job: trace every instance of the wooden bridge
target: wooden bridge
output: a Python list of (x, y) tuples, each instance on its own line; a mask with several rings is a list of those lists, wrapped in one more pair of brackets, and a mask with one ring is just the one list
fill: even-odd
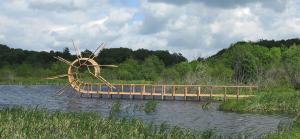
[(201, 100), (202, 97), (211, 98), (215, 97), (222, 98), (224, 101), (229, 98), (236, 98), (236, 99), (254, 96), (257, 86), (239, 86), (217, 85), (164, 85), (142, 84), (112, 84), (115, 88), (111, 88), (104, 84), (92, 83), (88, 83), (76, 82), (71, 84), (74, 89), (82, 95), (85, 94), (90, 94), (91, 97), (93, 97), (93, 94), (98, 94), (101, 98), (103, 95), (107, 95), (112, 99), (113, 95), (117, 95), (122, 98), (125, 96), (129, 96), (130, 100), (136, 96), (139, 96), (142, 100), (146, 97), (158, 98), (162, 100), (166, 99), (170, 99), (174, 100), (177, 98), (183, 98), (183, 100)]

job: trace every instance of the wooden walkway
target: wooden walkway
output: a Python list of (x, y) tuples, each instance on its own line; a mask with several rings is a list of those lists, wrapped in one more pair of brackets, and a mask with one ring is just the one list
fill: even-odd
[(189, 97), (194, 100), (201, 100), (201, 97), (206, 97), (211, 98), (216, 97), (223, 98), (223, 100), (230, 98), (236, 98), (236, 99), (254, 96), (257, 86), (237, 86), (215, 85), (164, 85), (142, 84), (112, 84), (116, 88), (111, 89), (107, 86), (103, 84), (87, 83), (83, 83), (78, 82), (71, 84), (76, 91), (82, 94), (89, 94), (92, 96), (93, 94), (106, 95), (112, 98), (112, 95), (117, 95), (122, 96), (126, 95), (130, 97), (128, 98), (132, 98), (135, 96), (139, 96), (143, 99), (148, 96), (155, 98), (159, 97), (162, 100), (166, 99), (166, 98), (175, 100), (176, 97), (180, 97), (187, 101)]

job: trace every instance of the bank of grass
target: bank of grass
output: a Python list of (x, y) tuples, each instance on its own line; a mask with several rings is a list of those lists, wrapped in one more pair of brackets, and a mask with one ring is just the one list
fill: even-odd
[(220, 110), (227, 111), (235, 112), (239, 112), (246, 113), (244, 112), (257, 113), (262, 113), (267, 114), (272, 113), (285, 114), (294, 117), (294, 122), (291, 128), (272, 134), (266, 136), (266, 138), (277, 139), (299, 139), (300, 137), (300, 117), (299, 119), (300, 111), (300, 92), (290, 89), (275, 89), (271, 90), (258, 92), (256, 96), (251, 98), (243, 99), (236, 101), (238, 100), (229, 100), (220, 105)]
[(133, 119), (103, 118), (99, 114), (95, 113), (79, 112), (49, 112), (45, 110), (36, 109), (16, 108), (5, 108), (0, 110), (0, 138), (125, 138), (136, 138), (140, 139), (147, 138), (159, 138), (163, 139), (172, 138), (211, 138), (212, 135), (211, 132), (198, 133), (191, 130), (174, 127), (170, 127), (164, 124), (157, 126), (150, 124), (146, 124), (137, 119)]

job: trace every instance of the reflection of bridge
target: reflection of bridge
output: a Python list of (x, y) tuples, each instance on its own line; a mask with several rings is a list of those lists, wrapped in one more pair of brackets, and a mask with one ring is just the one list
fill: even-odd
[(71, 84), (74, 89), (81, 94), (90, 94), (92, 97), (92, 94), (108, 95), (111, 99), (113, 95), (117, 95), (121, 97), (126, 94), (129, 98), (133, 98), (133, 96), (140, 96), (143, 100), (145, 96), (156, 97), (160, 97), (162, 101), (167, 98), (175, 100), (175, 97), (180, 97), (185, 100), (189, 100), (186, 98), (190, 98), (194, 100), (200, 100), (202, 96), (210, 98), (217, 97), (222, 98), (225, 100), (228, 98), (236, 98), (236, 99), (254, 96), (255, 89), (257, 89), (257, 86), (241, 86), (209, 85), (163, 85), (141, 84), (113, 84), (114, 88), (111, 88), (104, 84), (90, 83), (81, 83), (78, 82)]

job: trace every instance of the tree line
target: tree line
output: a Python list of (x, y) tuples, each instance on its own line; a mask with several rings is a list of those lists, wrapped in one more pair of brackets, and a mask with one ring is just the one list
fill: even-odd
[[(75, 60), (76, 56), (71, 54), (67, 46), (61, 51), (53, 51), (47, 52), (43, 51), (41, 52), (24, 50), (20, 49), (10, 48), (6, 45), (0, 44), (0, 56), (1, 60), (0, 62), (0, 66), (12, 65), (27, 64), (34, 66), (48, 67), (52, 65), (56, 60), (53, 56), (60, 56), (66, 59), (71, 60)], [(119, 64), (125, 61), (130, 58), (139, 61), (144, 61), (148, 57), (153, 55), (158, 57), (166, 66), (170, 66), (188, 60), (180, 53), (171, 53), (168, 51), (159, 50), (155, 51), (144, 49), (133, 50), (128, 48), (111, 48), (107, 49), (103, 49), (100, 53), (98, 57), (96, 57), (96, 61), (102, 64)], [(87, 56), (93, 53), (88, 50), (82, 51), (82, 55)]]
[[(265, 87), (292, 87), (300, 90), (300, 43), (299, 39), (291, 39), (278, 41), (270, 40), (260, 40), (256, 42), (239, 42), (232, 44), (229, 48), (221, 50), (215, 55), (205, 58), (201, 58), (188, 62), (181, 54), (177, 53), (170, 54), (168, 51), (154, 51), (143, 49), (134, 51), (128, 48), (112, 48), (103, 50), (96, 59), (100, 64), (118, 64), (119, 68), (102, 68), (101, 73), (107, 80), (140, 80), (153, 81), (154, 83), (161, 82), (170, 84), (174, 83), (179, 84), (256, 84)], [(67, 66), (60, 62), (53, 59), (53, 56), (60, 56), (69, 59), (75, 59), (76, 57), (70, 54), (69, 50), (65, 49), (61, 52), (37, 52), (10, 48), (2, 45), (0, 48), (0, 57), (2, 60), (0, 71), (1, 75), (0, 82), (4, 80), (15, 80), (19, 77), (41, 77), (45, 76), (65, 73)], [(81, 53), (87, 56), (93, 52), (86, 50)], [(38, 65), (43, 65), (38, 68), (33, 68)]]

